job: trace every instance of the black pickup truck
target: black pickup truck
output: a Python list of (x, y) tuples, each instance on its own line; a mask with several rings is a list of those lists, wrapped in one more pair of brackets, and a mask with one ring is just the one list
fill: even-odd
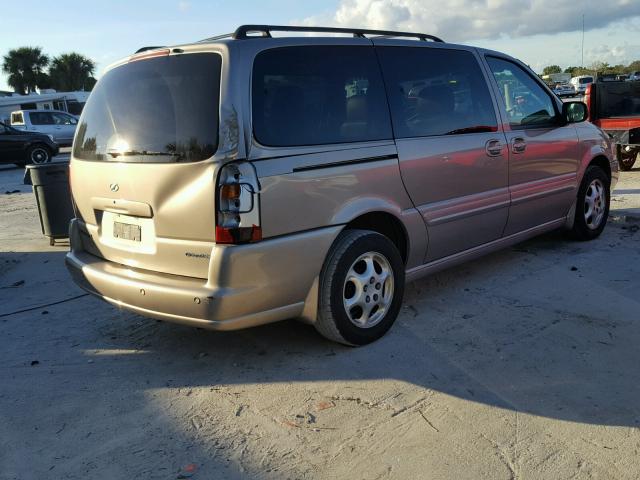
[(13, 128), (0, 122), (0, 164), (13, 163), (19, 166), (23, 166), (30, 163), (39, 164), (50, 162), (53, 156), (59, 154), (59, 148), (58, 144), (54, 142), (51, 136), (40, 133), (21, 131)]

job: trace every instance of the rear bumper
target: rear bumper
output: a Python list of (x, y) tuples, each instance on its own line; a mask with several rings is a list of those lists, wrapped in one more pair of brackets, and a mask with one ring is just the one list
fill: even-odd
[(132, 268), (91, 255), (82, 249), (77, 220), (73, 220), (70, 231), (71, 249), (66, 258), (66, 265), (76, 283), (86, 291), (112, 304), (152, 318), (215, 330), (234, 330), (301, 316), (310, 299), (316, 298), (312, 291), (326, 254), (340, 228), (335, 227), (277, 238), (250, 245), (214, 247), (211, 257), (209, 280), (173, 275)]

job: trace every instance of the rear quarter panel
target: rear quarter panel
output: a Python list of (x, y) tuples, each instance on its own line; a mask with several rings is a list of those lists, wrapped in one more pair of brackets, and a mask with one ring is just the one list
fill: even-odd
[(587, 168), (593, 159), (600, 156), (608, 159), (611, 171), (611, 190), (614, 188), (619, 176), (619, 169), (614, 147), (606, 133), (596, 126), (587, 121), (575, 124), (576, 129), (579, 141), (579, 153), (580, 163), (578, 173), (578, 182), (581, 182)]

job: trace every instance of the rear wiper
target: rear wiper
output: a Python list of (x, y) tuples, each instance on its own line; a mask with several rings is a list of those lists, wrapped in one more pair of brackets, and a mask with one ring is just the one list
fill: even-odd
[(119, 156), (165, 156), (178, 157), (182, 157), (181, 154), (166, 152), (141, 151), (140, 151), (131, 150), (131, 151), (118, 152), (114, 151), (110, 152), (106, 152), (114, 158), (116, 158)]

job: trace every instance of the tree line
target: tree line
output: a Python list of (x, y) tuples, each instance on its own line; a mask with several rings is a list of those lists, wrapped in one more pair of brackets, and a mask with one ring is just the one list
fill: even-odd
[(562, 73), (568, 73), (573, 77), (581, 75), (608, 74), (628, 74), (633, 72), (640, 71), (640, 60), (636, 60), (626, 65), (622, 64), (612, 65), (606, 62), (598, 61), (593, 63), (587, 67), (569, 66), (563, 70), (559, 65), (550, 65), (543, 68), (542, 76), (543, 75)]
[(2, 69), (8, 76), (8, 83), (17, 93), (26, 94), (33, 92), (37, 89), (51, 88), (61, 91), (91, 90), (97, 81), (93, 76), (95, 69), (95, 63), (89, 58), (74, 52), (61, 54), (52, 58), (45, 54), (40, 47), (20, 47), (9, 51), (3, 58)]

